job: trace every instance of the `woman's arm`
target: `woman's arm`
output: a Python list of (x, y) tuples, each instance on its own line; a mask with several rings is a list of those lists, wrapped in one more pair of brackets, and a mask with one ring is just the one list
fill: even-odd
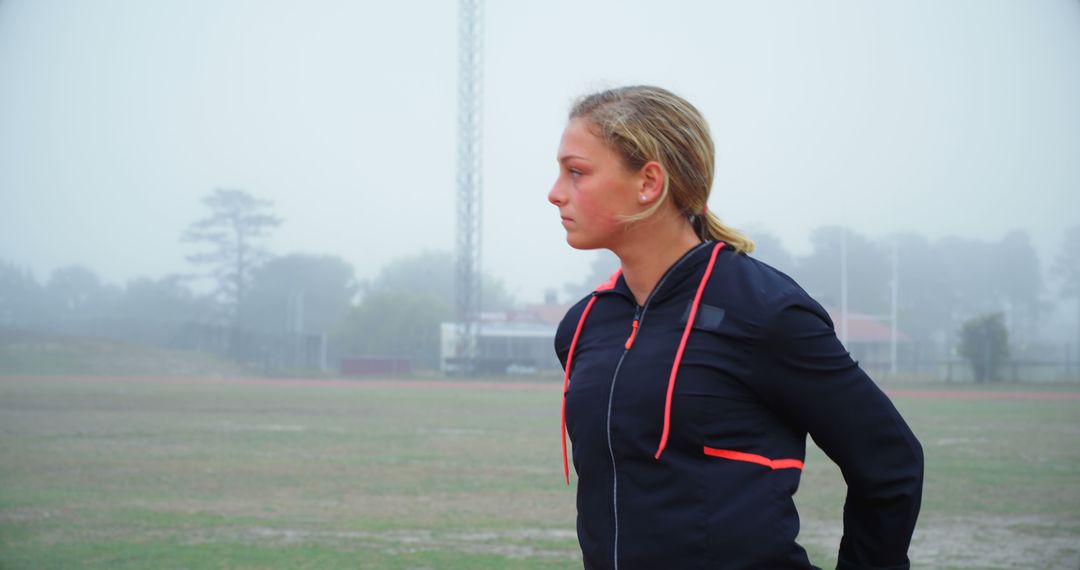
[(781, 415), (808, 432), (820, 448), (840, 467), (848, 487), (844, 511), (844, 535), (840, 545), (838, 569), (905, 569), (910, 567), (907, 552), (920, 507), (923, 476), (923, 456), (921, 446), (892, 403), (851, 358), (836, 336), (826, 312), (804, 293), (780, 305), (765, 331), (755, 385)]

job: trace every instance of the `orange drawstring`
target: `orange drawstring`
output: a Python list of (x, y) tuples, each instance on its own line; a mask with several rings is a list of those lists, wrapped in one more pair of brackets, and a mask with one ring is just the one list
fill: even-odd
[(631, 348), (635, 339), (639, 324), (639, 320), (635, 318), (632, 324), (632, 331), (625, 344), (625, 349), (628, 350)]
[[(580, 317), (569, 349), (564, 370), (564, 381), (561, 412), (561, 431), (560, 435), (562, 446), (562, 454), (565, 479), (569, 486), (569, 474), (568, 457), (566, 441), (566, 395), (568, 390), (573, 356), (579, 337), (587, 316), (596, 300), (595, 293), (587, 304)], [(595, 292), (613, 289), (621, 273), (621, 267), (609, 276), (608, 280), (596, 288)]]
[(666, 446), (670, 429), (671, 404), (675, 385), (675, 381), (688, 338), (696, 317), (697, 310), (705, 287), (713, 269), (717, 255), (724, 246), (724, 242), (718, 242), (714, 247), (708, 264), (700, 282), (691, 306), (689, 316), (674, 361), (669, 379), (665, 404), (663, 429), (661, 439), (654, 458), (658, 460)]
[(587, 316), (596, 300), (595, 293), (586, 306), (578, 322), (568, 353), (565, 367), (561, 417), (561, 435), (564, 472), (567, 484), (569, 486), (569, 473), (568, 458), (566, 440), (566, 394), (568, 390), (572, 362), (574, 351)]

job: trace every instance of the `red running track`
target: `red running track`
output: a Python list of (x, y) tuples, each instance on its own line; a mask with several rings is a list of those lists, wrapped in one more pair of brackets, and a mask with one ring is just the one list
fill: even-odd
[[(484, 390), (550, 390), (556, 392), (561, 388), (557, 382), (529, 381), (491, 381), (438, 379), (424, 380), (402, 379), (313, 379), (293, 378), (277, 379), (255, 378), (216, 378), (148, 377), (38, 376), (12, 375), (0, 377), (0, 382), (26, 382), (35, 381), (97, 383), (109, 382), (165, 384), (176, 385), (224, 385), (340, 387), (363, 388), (450, 388)], [(1080, 391), (945, 389), (891, 389), (886, 391), (889, 396), (895, 398), (993, 400), (1072, 401), (1080, 401)]]

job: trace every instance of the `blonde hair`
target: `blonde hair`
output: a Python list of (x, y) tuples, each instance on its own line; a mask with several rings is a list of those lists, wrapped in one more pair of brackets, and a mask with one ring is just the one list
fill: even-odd
[(754, 242), (741, 232), (724, 224), (706, 208), (713, 180), (715, 150), (705, 118), (692, 104), (667, 90), (652, 86), (627, 86), (587, 95), (578, 100), (570, 110), (570, 119), (582, 119), (588, 122), (607, 146), (619, 154), (627, 167), (633, 170), (641, 169), (649, 160), (661, 164), (666, 175), (660, 197), (647, 210), (626, 219), (630, 221), (642, 220), (655, 214), (666, 200), (670, 199), (687, 218), (701, 239), (727, 242), (738, 251), (748, 253), (754, 250)]

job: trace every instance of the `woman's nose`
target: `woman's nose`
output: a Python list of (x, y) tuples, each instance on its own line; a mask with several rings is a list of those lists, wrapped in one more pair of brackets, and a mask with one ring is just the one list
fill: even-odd
[(556, 180), (548, 194), (548, 200), (552, 205), (560, 206), (565, 203), (565, 193), (562, 191), (560, 181)]

